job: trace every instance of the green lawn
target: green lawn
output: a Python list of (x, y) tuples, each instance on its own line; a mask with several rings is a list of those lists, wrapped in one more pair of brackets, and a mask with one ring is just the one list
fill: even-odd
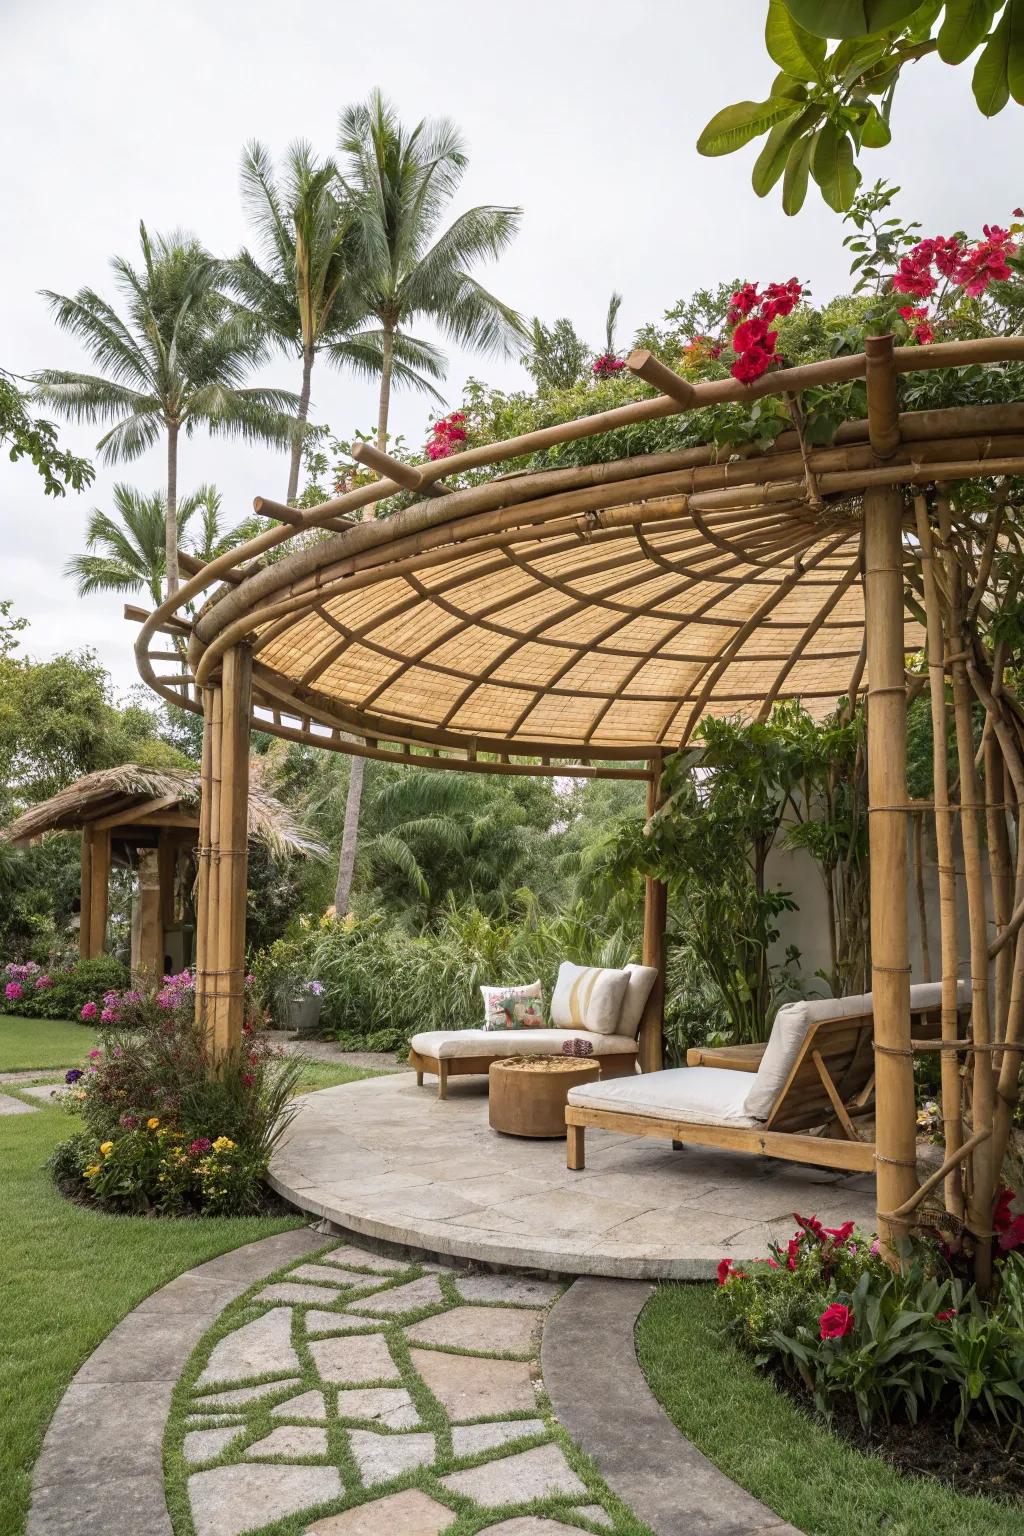
[(304, 1064), (298, 1086), (297, 1092), (302, 1094), (340, 1085), (381, 1074), (373, 1071), (339, 1063), (308, 1060)]
[(0, 1071), (65, 1068), (78, 1064), (96, 1044), (96, 1033), (85, 1025), (64, 1021), (29, 1019), (16, 1016), (0, 1015)]
[(880, 1458), (859, 1453), (802, 1412), (754, 1368), (749, 1358), (717, 1335), (713, 1325), (714, 1294), (711, 1285), (661, 1285), (637, 1321), (638, 1356), (653, 1391), (679, 1429), (732, 1478), (808, 1536), (858, 1536), (882, 1530), (886, 1536), (1019, 1536), (1024, 1526), (1021, 1510), (987, 1500), (959, 1495), (947, 1487), (919, 1478), (905, 1477)]
[[(103, 1215), (73, 1204), (57, 1194), (43, 1165), (54, 1145), (75, 1127), (63, 1111), (46, 1108), (30, 1115), (0, 1116), (0, 1254), (0, 1492), (0, 1532), (14, 1536), (23, 1531), (30, 1495), (31, 1470), (51, 1415), (74, 1372), (114, 1325), (149, 1294), (186, 1269), (259, 1237), (302, 1224), (301, 1217), (162, 1221)], [(64, 1067), (81, 1059), (95, 1041), (91, 1031), (69, 1023), (1, 1017), (0, 1022), (0, 1070)], [(342, 1065), (311, 1063), (303, 1070), (300, 1093), (370, 1075)]]

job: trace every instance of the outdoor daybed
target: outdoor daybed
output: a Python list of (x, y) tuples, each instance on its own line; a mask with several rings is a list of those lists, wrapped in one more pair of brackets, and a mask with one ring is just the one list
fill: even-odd
[[(578, 1170), (585, 1166), (584, 1138), (587, 1127), (740, 1151), (847, 1170), (873, 1171), (875, 1148), (858, 1133), (854, 1118), (869, 1112), (874, 1076), (872, 993), (840, 999), (814, 1000), (780, 1008), (752, 1082), (748, 1060), (738, 1059), (735, 1068), (699, 1066), (672, 1069), (614, 1082), (598, 1081), (570, 1089), (566, 1111), (568, 1168)], [(930, 983), (911, 987), (911, 1009), (916, 1035), (935, 1033), (942, 986)], [(959, 982), (959, 1009), (970, 1007), (970, 983)]]
[[(603, 1080), (631, 1077), (636, 1074), (638, 1046), (637, 1037), (645, 1007), (657, 977), (656, 968), (630, 964), (624, 968), (628, 978), (618, 1015), (609, 1021), (612, 1027), (601, 1029), (588, 1028), (586, 1022), (545, 1028), (477, 1029), (426, 1031), (411, 1037), (409, 1063), (416, 1070), (417, 1084), (422, 1087), (425, 1072), (438, 1076), (438, 1097), (446, 1098), (448, 1077), (460, 1075), (487, 1075), (491, 1062), (519, 1054), (560, 1055), (567, 1040), (587, 1041), (592, 1047), (590, 1059), (600, 1064)], [(557, 986), (552, 1009), (560, 991)]]

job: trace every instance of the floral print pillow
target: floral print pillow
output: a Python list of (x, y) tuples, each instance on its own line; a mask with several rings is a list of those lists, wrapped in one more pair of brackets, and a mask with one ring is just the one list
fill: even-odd
[(487, 1031), (499, 1031), (547, 1027), (543, 1011), (542, 987), (539, 979), (532, 984), (507, 987), (481, 986), (485, 1016), (483, 1028)]

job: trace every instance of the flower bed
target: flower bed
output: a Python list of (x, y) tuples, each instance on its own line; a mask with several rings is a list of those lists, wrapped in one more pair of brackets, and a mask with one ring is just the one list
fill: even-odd
[(32, 962), (23, 964), (7, 963), (0, 972), (0, 1013), (30, 1018), (90, 1020), (82, 1015), (83, 1007), (109, 990), (124, 988), (130, 979), (125, 967), (113, 957), (104, 955), (88, 960), (71, 963), (56, 961), (44, 967)]
[(258, 1027), (251, 1001), (240, 1052), (210, 1074), (205, 1031), (195, 1022), (194, 979), (185, 971), (151, 992), (112, 990), (82, 1006), (82, 1016), (103, 1026), (103, 1045), (90, 1051), (87, 1063), (68, 1072), (64, 1106), (84, 1121), (84, 1129), (58, 1147), (50, 1164), (59, 1186), (69, 1195), (118, 1211), (164, 1215), (235, 1215), (260, 1211), (268, 1203), (264, 1180), (272, 1149), (290, 1118), (289, 1101), (302, 1063), (283, 1058)]
[(991, 1493), (994, 1484), (1024, 1500), (1024, 1457), (1012, 1452), (1024, 1430), (1024, 1216), (1016, 1214), (1014, 1193), (1005, 1189), (996, 1216), (999, 1258), (994, 1296), (986, 1303), (956, 1275), (957, 1255), (944, 1245), (918, 1240), (902, 1254), (899, 1269), (889, 1266), (879, 1248), (848, 1224), (827, 1229), (813, 1217), (796, 1217), (799, 1227), (787, 1246), (772, 1245), (767, 1259), (739, 1268), (726, 1258), (719, 1265), (718, 1311), (730, 1335), (785, 1388), (845, 1435), (868, 1449), (882, 1450), (907, 1469), (939, 1476)]

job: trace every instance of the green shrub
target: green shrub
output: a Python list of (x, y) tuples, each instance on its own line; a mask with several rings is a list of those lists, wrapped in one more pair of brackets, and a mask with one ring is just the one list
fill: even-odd
[(126, 987), (129, 982), (129, 973), (123, 964), (110, 955), (102, 955), (88, 960), (79, 960), (71, 965), (47, 969), (33, 963), (22, 965), (11, 963), (4, 967), (0, 995), (0, 1012), (33, 1018), (78, 1020), (84, 1007), (110, 991)]
[(1024, 1424), (1024, 1251), (1005, 1252), (996, 1297), (986, 1305), (956, 1277), (933, 1245), (908, 1246), (896, 1271), (848, 1222), (838, 1229), (824, 1229), (815, 1218), (797, 1218), (802, 1225), (786, 1248), (771, 1244), (769, 1259), (738, 1269), (728, 1259), (719, 1264), (719, 1304), (726, 1327), (761, 1365), (774, 1365), (805, 1388), (821, 1415), (830, 1420), (839, 1406), (853, 1405), (865, 1431), (878, 1421), (906, 1418), (913, 1424), (924, 1411), (947, 1415), (957, 1440), (968, 1418), (976, 1415), (1019, 1435)]
[(391, 925), (378, 915), (341, 921), (327, 919), (303, 929), (295, 939), (280, 940), (255, 958), (254, 969), (258, 993), (274, 1022), (286, 1023), (288, 1004), (305, 981), (317, 980), (324, 986), (321, 1025), (325, 1034), (336, 1034), (350, 1044), (379, 1049), (402, 1049), (417, 1030), (474, 1027), (483, 1023), (480, 985), (540, 981), (549, 1002), (560, 961), (621, 966), (640, 957), (631, 942), (620, 934), (609, 937), (577, 907), (556, 916), (517, 920), (488, 916), (475, 908), (461, 909), (450, 906), (431, 929), (417, 935)]

